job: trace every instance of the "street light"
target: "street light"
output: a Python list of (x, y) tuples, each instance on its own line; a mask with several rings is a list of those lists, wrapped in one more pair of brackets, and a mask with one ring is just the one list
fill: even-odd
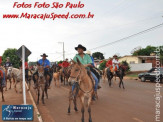
[(64, 42), (58, 42), (59, 44), (63, 44), (63, 60), (65, 60), (65, 53), (64, 46)]

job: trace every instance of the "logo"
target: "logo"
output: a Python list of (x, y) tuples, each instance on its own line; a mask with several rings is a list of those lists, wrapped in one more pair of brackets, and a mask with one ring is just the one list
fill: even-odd
[(14, 121), (29, 121), (33, 120), (33, 106), (31, 105), (2, 105), (2, 120), (11, 121), (11, 120)]

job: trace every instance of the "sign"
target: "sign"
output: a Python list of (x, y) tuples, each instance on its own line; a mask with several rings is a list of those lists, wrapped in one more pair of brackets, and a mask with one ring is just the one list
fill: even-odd
[[(21, 46), (17, 51), (16, 53), (19, 58), (22, 58), (22, 50), (23, 46)], [(31, 52), (28, 48), (24, 46), (25, 50), (25, 60), (31, 53)]]
[(33, 106), (31, 105), (2, 105), (2, 120), (5, 121), (32, 121), (33, 119)]

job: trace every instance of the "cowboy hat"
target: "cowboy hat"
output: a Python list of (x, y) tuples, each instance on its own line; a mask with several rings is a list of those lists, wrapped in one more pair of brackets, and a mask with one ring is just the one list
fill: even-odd
[(41, 57), (46, 56), (44, 57), (48, 57), (48, 54), (47, 56), (44, 52), (42, 56), (41, 54)]
[(119, 57), (116, 55), (112, 56), (115, 57)]
[(78, 47), (75, 47), (75, 50), (79, 50), (77, 49), (80, 48), (84, 50), (82, 51), (86, 51), (86, 48), (80, 44), (79, 43)]

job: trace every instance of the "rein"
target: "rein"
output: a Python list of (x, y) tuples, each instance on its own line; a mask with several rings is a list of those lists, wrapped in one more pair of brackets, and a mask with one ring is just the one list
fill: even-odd
[(69, 77), (71, 78), (75, 78), (77, 82), (73, 83), (76, 84), (74, 85), (78, 87), (76, 88), (80, 90), (84, 93), (89, 93), (93, 90), (93, 86), (92, 89), (87, 92), (82, 89), (81, 88), (78, 81), (78, 77), (79, 77), (81, 73), (81, 68), (77, 76), (76, 77), (72, 76)]

